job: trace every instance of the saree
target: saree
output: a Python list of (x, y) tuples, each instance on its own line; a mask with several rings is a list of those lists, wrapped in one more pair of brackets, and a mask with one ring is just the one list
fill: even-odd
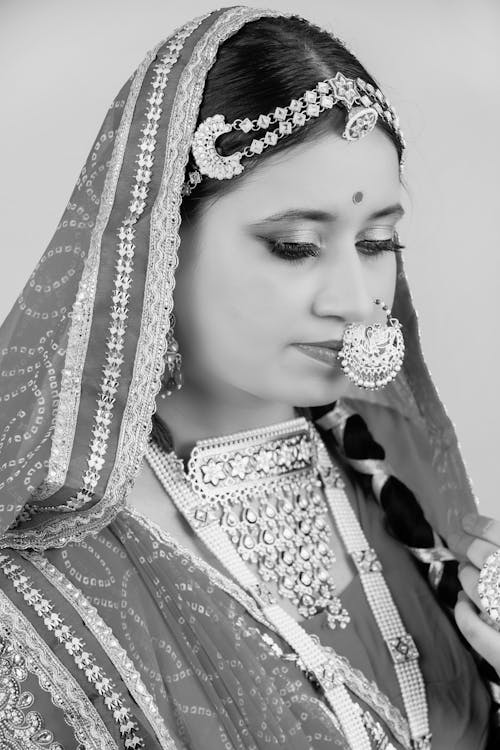
[[(14, 748), (107, 747), (196, 747), (201, 737), (204, 747), (265, 747), (278, 744), (292, 748), (346, 746), (335, 717), (293, 661), (247, 595), (233, 582), (189, 558), (172, 540), (127, 509), (127, 497), (141, 468), (164, 368), (178, 249), (182, 187), (206, 78), (221, 44), (248, 22), (277, 12), (238, 7), (215, 11), (184, 25), (150, 51), (111, 105), (54, 236), (0, 330), (0, 386), (1, 412), (0, 455), (1, 641), (6, 719), (2, 714), (3, 741)], [(459, 528), (461, 515), (477, 507), (459, 449), (455, 431), (433, 384), (421, 352), (417, 317), (399, 255), (394, 312), (404, 326), (407, 352), (404, 365), (396, 380), (381, 392), (349, 392), (343, 400), (363, 416), (405, 482), (414, 489), (431, 524), (444, 540)], [(483, 742), (488, 704), (465, 650), (470, 685), (478, 685), (474, 725), (478, 742)], [(347, 682), (369, 702), (374, 685), (340, 658)]]
[[(0, 556), (0, 577), (2, 581), (2, 638), (13, 643), (32, 680), (18, 678), (20, 696), (30, 691), (42, 731), (53, 733), (52, 743), (71, 748), (80, 730), (84, 747), (134, 747), (121, 742), (138, 737), (149, 748), (295, 748), (348, 748), (318, 690), (297, 667), (288, 645), (268, 627), (252, 600), (236, 583), (178, 545), (172, 537), (136, 511), (124, 510), (97, 536), (43, 554), (8, 552), (8, 561)], [(394, 556), (385, 535), (371, 535), (387, 569), (405, 569), (399, 583), (389, 580), (403, 617), (412, 619), (412, 630), (422, 653), (435, 748), (444, 750), (486, 747), (489, 701), (485, 687), (480, 682), (473, 661), (436, 604), (429, 589), (399, 545)], [(392, 686), (389, 701), (376, 685), (383, 684), (386, 693), (390, 668), (376, 656), (381, 647), (367, 607), (361, 608), (360, 582), (355, 580), (341, 596), (354, 618), (348, 630), (332, 633), (319, 614), (306, 623), (307, 629), (342, 655), (339, 665), (354, 693), (373, 713), (380, 725), (394, 718), (394, 709), (404, 712), (395, 682)], [(101, 672), (93, 683), (75, 663), (87, 653)], [(121, 726), (115, 718), (115, 712), (128, 710), (136, 729), (120, 737)], [(379, 527), (374, 501), (368, 508), (363, 497), (363, 527)], [(44, 618), (40, 617), (44, 597), (53, 608)], [(57, 637), (63, 627), (71, 628), (66, 642)], [(113, 693), (121, 699), (120, 705), (106, 702)], [(41, 663), (52, 679), (41, 680)], [(56, 616), (61, 619), (49, 631), (47, 623)], [(404, 747), (393, 737), (393, 748)], [(100, 745), (106, 727), (107, 744)], [(106, 679), (114, 686), (106, 691)]]

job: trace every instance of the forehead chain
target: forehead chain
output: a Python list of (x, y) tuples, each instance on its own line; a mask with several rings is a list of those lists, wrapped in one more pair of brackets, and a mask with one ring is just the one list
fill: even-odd
[[(197, 168), (189, 173), (184, 192), (188, 195), (205, 175), (219, 180), (229, 179), (243, 171), (244, 167), (241, 161), (243, 157), (252, 157), (277, 144), (280, 140), (322, 113), (340, 104), (346, 111), (346, 120), (342, 137), (349, 141), (357, 141), (372, 131), (380, 116), (393, 131), (404, 149), (405, 143), (399, 124), (399, 119), (393, 107), (379, 89), (359, 78), (353, 80), (338, 72), (334, 77), (320, 81), (314, 88), (306, 91), (301, 97), (294, 99), (285, 107), (278, 107), (272, 112), (260, 115), (255, 119), (239, 118), (228, 124), (223, 114), (217, 114), (209, 117), (199, 124), (193, 136), (192, 152)], [(248, 146), (227, 156), (220, 155), (216, 147), (216, 141), (222, 134), (238, 130), (246, 134), (262, 130), (266, 131), (262, 137), (253, 139)]]

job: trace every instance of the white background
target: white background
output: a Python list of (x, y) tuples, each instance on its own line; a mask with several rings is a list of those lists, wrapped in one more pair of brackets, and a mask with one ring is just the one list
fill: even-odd
[[(498, 395), (499, 337), (500, 133), (500, 4), (495, 0), (303, 0), (286, 3), (268, 0), (264, 6), (299, 13), (328, 28), (345, 41), (380, 83), (384, 92), (397, 109), (408, 144), (406, 180), (408, 218), (403, 221), (401, 236), (406, 248), (406, 266), (420, 320), (425, 355), (443, 401), (456, 426), (465, 459), (483, 513), (500, 517), (498, 478), (500, 408)], [(111, 100), (150, 47), (188, 19), (218, 6), (206, 1), (131, 0), (0, 0), (1, 172), (0, 189), (1, 233), (0, 320), (6, 315), (50, 239)]]

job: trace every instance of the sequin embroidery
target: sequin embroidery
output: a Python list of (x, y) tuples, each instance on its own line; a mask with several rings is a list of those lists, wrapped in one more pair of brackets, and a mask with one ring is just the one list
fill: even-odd
[(103, 698), (104, 704), (119, 727), (120, 734), (124, 739), (127, 748), (145, 748), (144, 742), (138, 733), (138, 727), (132, 716), (130, 709), (126, 706), (121, 695), (111, 680), (97, 663), (95, 657), (91, 654), (83, 640), (76, 635), (72, 628), (67, 625), (61, 615), (55, 612), (52, 603), (43, 596), (41, 592), (34, 587), (30, 578), (19, 565), (13, 562), (9, 555), (0, 555), (0, 567), (15, 588), (43, 621), (48, 630), (53, 632), (56, 638), (73, 658), (76, 665), (84, 674), (87, 680)]

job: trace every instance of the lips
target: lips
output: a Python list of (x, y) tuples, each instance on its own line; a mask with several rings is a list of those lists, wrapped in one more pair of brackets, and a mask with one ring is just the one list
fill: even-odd
[(334, 367), (339, 367), (339, 352), (342, 346), (342, 342), (334, 341), (327, 341), (329, 342), (321, 343), (317, 342), (313, 344), (297, 344), (295, 345), (298, 350), (312, 358), (320, 361)]
[(311, 347), (313, 346), (315, 347), (319, 347), (333, 350), (338, 351), (342, 348), (343, 344), (342, 340), (328, 340), (330, 341), (312, 342), (308, 342), (300, 345)]

